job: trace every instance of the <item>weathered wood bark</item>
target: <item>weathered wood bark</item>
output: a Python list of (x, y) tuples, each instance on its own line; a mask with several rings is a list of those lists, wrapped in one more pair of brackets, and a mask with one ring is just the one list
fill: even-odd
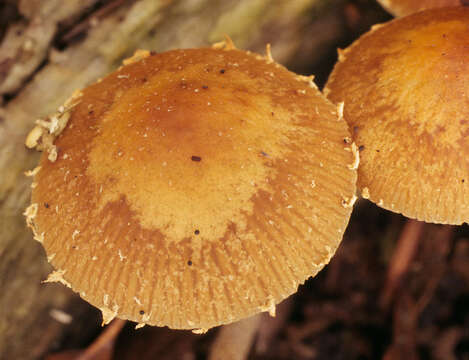
[[(68, 289), (60, 285), (52, 284), (42, 285), (41, 282), (51, 270), (41, 246), (33, 240), (31, 232), (26, 228), (22, 214), (30, 199), (30, 180), (23, 175), (24, 171), (34, 168), (40, 154), (24, 148), (24, 139), (36, 119), (54, 111), (74, 90), (83, 87), (117, 67), (123, 58), (131, 55), (137, 47), (161, 51), (172, 48), (202, 46), (221, 40), (224, 34), (230, 35), (238, 47), (263, 52), (266, 42), (272, 42), (273, 57), (279, 62), (305, 68), (305, 63), (318, 62), (321, 55), (327, 53), (347, 33), (343, 20), (343, 0), (175, 0), (53, 1), (24, 1), (19, 3), (19, 9), (24, 17), (21, 23), (11, 24), (0, 48), (0, 93), (10, 93), (8, 100), (0, 110), (0, 359), (36, 359), (58, 344), (72, 327), (85, 329), (76, 341), (87, 341), (90, 332), (97, 329), (96, 313)], [(51, 309), (61, 309), (69, 313), (73, 319), (71, 324), (62, 323), (50, 315)]]

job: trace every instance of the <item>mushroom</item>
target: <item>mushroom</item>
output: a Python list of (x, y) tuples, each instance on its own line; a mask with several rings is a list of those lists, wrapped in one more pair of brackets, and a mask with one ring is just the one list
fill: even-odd
[(401, 213), (408, 217), (435, 223), (459, 224), (469, 221), (469, 148), (469, 9), (460, 7), (428, 10), (375, 27), (345, 50), (339, 52), (339, 59), (326, 85), (325, 94), (334, 102), (344, 102), (344, 116), (360, 151), (360, 166), (358, 172), (358, 187), (364, 196), (386, 209)]
[(469, 4), (469, 0), (377, 0), (388, 12), (397, 17), (405, 16), (410, 14), (428, 9), (438, 8), (452, 6), (465, 5)]
[[(310, 77), (296, 75), (273, 61), (269, 53), (266, 57), (235, 49), (229, 40), (212, 48), (175, 50), (159, 54), (139, 51), (118, 70), (75, 95), (58, 113), (68, 120), (60, 133), (51, 131), (51, 120), (39, 122), (30, 145), (39, 144), (45, 150), (53, 148), (55, 156), (42, 155), (39, 170), (34, 172), (35, 187), (32, 193), (32, 204), (27, 213), (28, 223), (42, 243), (55, 270), (48, 280), (60, 281), (79, 293), (81, 297), (102, 310), (104, 324), (117, 317), (145, 324), (203, 331), (217, 325), (230, 323), (262, 311), (274, 312), (275, 305), (296, 291), (298, 286), (328, 263), (340, 242), (349, 219), (355, 193), (357, 154), (349, 139), (347, 126), (336, 107), (318, 91)], [(47, 138), (47, 147), (37, 134)]]

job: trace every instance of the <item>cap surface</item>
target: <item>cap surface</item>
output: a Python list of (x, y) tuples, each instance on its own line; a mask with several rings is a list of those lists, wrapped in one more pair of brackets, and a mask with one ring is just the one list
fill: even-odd
[(52, 162), (43, 154), (35, 179), (30, 220), (56, 270), (54, 280), (63, 280), (88, 301), (102, 310), (106, 321), (116, 316), (141, 323), (185, 329), (208, 328), (240, 319), (271, 307), (297, 290), (298, 285), (319, 271), (330, 259), (341, 239), (350, 215), (356, 179), (353, 150), (343, 141), (349, 137), (346, 122), (339, 117), (336, 108), (305, 80), (266, 58), (233, 49), (193, 49), (172, 51), (129, 61), (118, 71), (85, 89), (78, 103), (71, 111), (67, 126), (55, 141), (57, 160)]
[(458, 224), (469, 221), (469, 8), (445, 8), (426, 11), (395, 20), (375, 28), (342, 52), (326, 86), (325, 94), (334, 102), (345, 102), (344, 115), (360, 152), (358, 187), (373, 201), (384, 208), (399, 212), (409, 217), (429, 222)]
[(421, 11), (429, 9), (439, 8), (451, 6), (469, 5), (469, 2), (466, 0), (378, 0), (379, 3), (389, 12), (395, 16), (399, 17), (409, 15)]

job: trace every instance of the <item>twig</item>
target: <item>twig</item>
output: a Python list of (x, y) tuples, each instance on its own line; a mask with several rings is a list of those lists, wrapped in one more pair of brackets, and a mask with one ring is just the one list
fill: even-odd
[[(386, 352), (383, 360), (406, 359), (413, 360), (419, 358), (417, 354), (417, 341), (418, 321), (421, 314), (434, 295), (436, 289), (448, 266), (447, 259), (450, 249), (450, 243), (453, 233), (453, 226), (444, 226), (439, 230), (435, 236), (430, 239), (437, 245), (437, 250), (431, 247), (427, 254), (431, 254), (431, 258), (426, 261), (432, 260), (431, 273), (425, 272), (424, 278), (428, 280), (422, 293), (415, 301), (411, 295), (409, 288), (403, 286), (399, 292), (399, 296), (394, 307), (393, 320), (393, 342)], [(413, 236), (414, 241), (417, 241), (419, 236)], [(413, 251), (417, 248), (415, 245)]]
[(126, 321), (119, 319), (115, 319), (108, 325), (100, 335), (84, 352), (77, 356), (75, 360), (96, 360), (103, 352), (107, 351), (111, 352), (113, 348), (118, 335), (126, 323)]
[(383, 356), (383, 360), (399, 360), (403, 359), (408, 360), (420, 360), (417, 352), (416, 333), (417, 324), (418, 320), (418, 316), (414, 310), (415, 308), (415, 303), (410, 294), (404, 288), (394, 305), (393, 318), (393, 339), (392, 344), (388, 347)]
[[(444, 274), (447, 269), (448, 264), (445, 260), (447, 259), (439, 259), (441, 260), (436, 266), (437, 270), (433, 273), (429, 282), (427, 283), (423, 293), (417, 301), (415, 305), (415, 311), (419, 314), (423, 311), (432, 298), (437, 288), (440, 281)], [(450, 250), (450, 241), (453, 235), (454, 226), (445, 225), (438, 235), (439, 243), (442, 248), (441, 251), (443, 256), (446, 258)]]
[(391, 259), (385, 285), (381, 293), (379, 301), (380, 306), (383, 310), (387, 310), (393, 299), (395, 293), (403, 276), (407, 271), (415, 255), (418, 248), (419, 242), (425, 223), (415, 220), (408, 219), (404, 226)]
[(77, 36), (81, 34), (86, 32), (90, 27), (92, 27), (95, 22), (107, 16), (122, 5), (129, 0), (115, 0), (107, 4), (98, 10), (92, 13), (90, 17), (87, 18), (83, 21), (74, 26), (73, 28), (62, 36), (61, 40), (63, 43), (67, 43)]

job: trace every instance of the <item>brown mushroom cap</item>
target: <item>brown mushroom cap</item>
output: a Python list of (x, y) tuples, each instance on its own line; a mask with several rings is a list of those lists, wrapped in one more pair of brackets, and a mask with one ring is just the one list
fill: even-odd
[(405, 16), (414, 13), (428, 9), (440, 8), (443, 7), (463, 5), (468, 5), (467, 0), (377, 0), (388, 12), (397, 17)]
[(119, 70), (85, 89), (78, 103), (72, 110), (67, 126), (54, 143), (58, 152), (57, 161), (51, 162), (44, 153), (36, 176), (29, 219), (38, 238), (42, 241), (51, 262), (56, 269), (51, 280), (63, 281), (90, 303), (102, 309), (105, 322), (116, 316), (141, 323), (185, 329), (208, 328), (240, 319), (272, 307), (297, 290), (298, 285), (319, 271), (331, 258), (342, 237), (350, 215), (355, 185), (354, 154), (349, 143), (347, 126), (331, 103), (308, 81), (263, 57), (232, 49), (194, 49), (172, 51), (156, 55), (143, 55), (139, 61), (130, 61)]
[(344, 102), (344, 116), (349, 125), (354, 140), (361, 151), (358, 186), (372, 201), (385, 208), (427, 222), (458, 224), (469, 221), (469, 8), (445, 8), (426, 11), (395, 20), (375, 28), (342, 52), (326, 86), (325, 94), (334, 102)]

